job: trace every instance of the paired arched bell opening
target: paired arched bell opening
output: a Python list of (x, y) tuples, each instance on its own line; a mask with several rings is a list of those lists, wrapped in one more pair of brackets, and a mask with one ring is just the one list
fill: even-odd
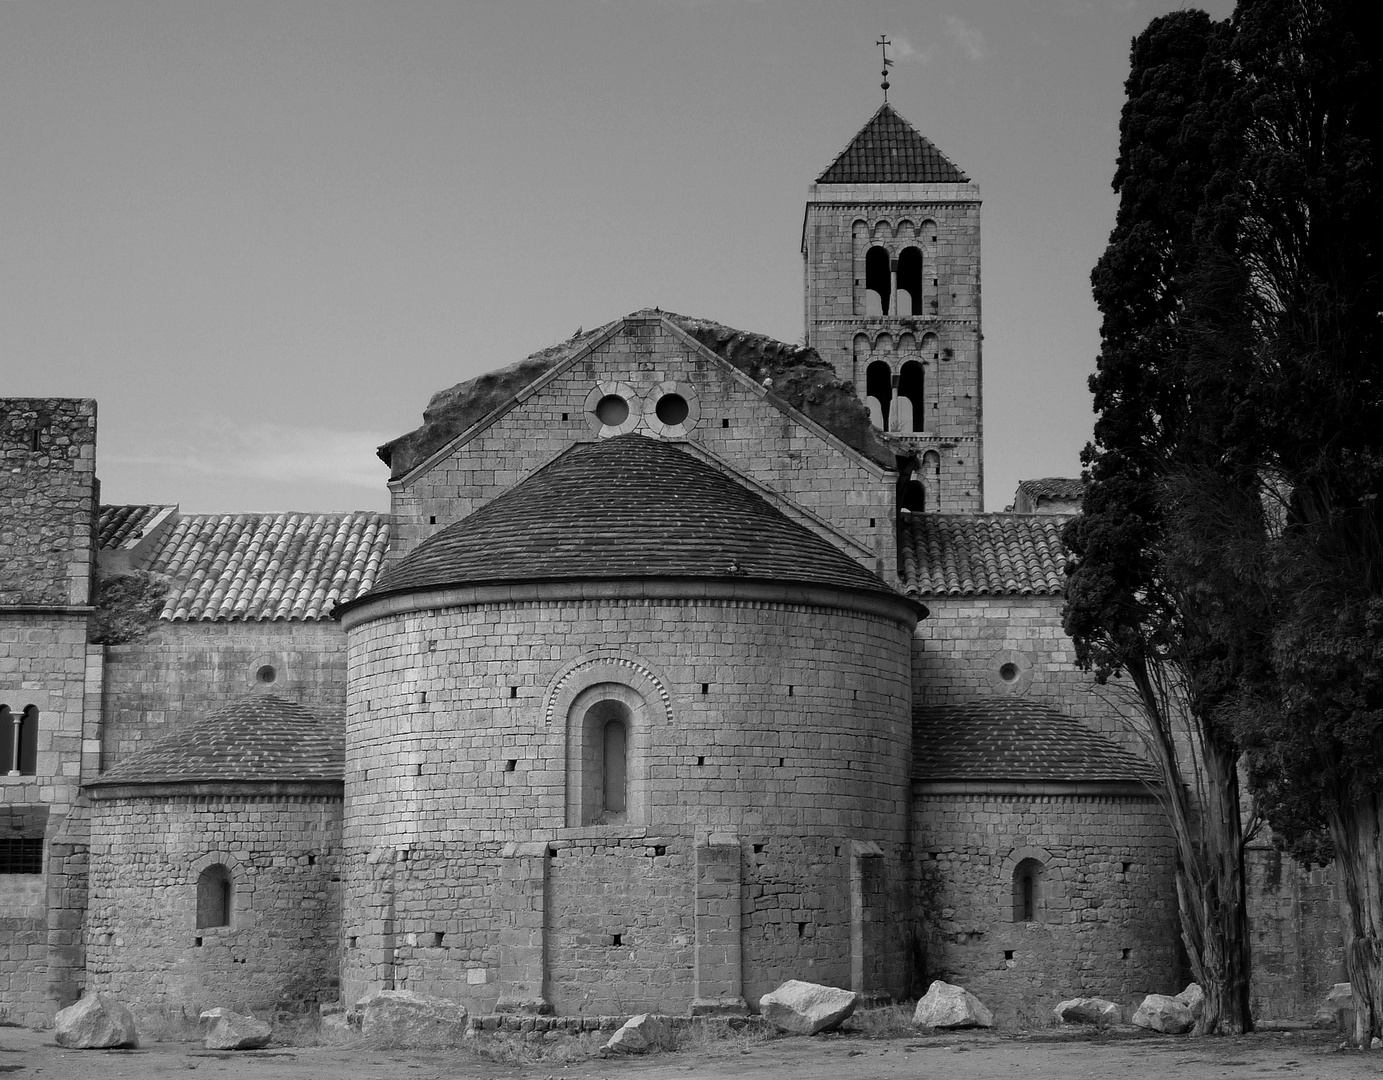
[(925, 430), (925, 370), (918, 360), (908, 360), (902, 363), (896, 374), (889, 363), (883, 360), (871, 361), (866, 370), (866, 403), (870, 411), (871, 421), (877, 429), (905, 433), (918, 433)]

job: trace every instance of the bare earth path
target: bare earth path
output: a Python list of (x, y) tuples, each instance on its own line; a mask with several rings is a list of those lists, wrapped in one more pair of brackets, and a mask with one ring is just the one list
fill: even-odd
[(1339, 1036), (1320, 1032), (1263, 1033), (1236, 1039), (1199, 1039), (1160, 1037), (1067, 1038), (1008, 1036), (975, 1033), (880, 1040), (853, 1037), (778, 1039), (744, 1045), (728, 1042), (693, 1051), (636, 1059), (506, 1065), (481, 1061), (467, 1051), (382, 1051), (353, 1047), (299, 1047), (233, 1054), (206, 1052), (199, 1043), (161, 1042), (136, 1051), (66, 1051), (51, 1044), (51, 1033), (0, 1028), (0, 1075), (51, 1080), (151, 1080), (194, 1076), (199, 1080), (429, 1080), (476, 1078), (480, 1080), (719, 1080), (744, 1076), (771, 1080), (865, 1080), (899, 1078), (950, 1080), (1165, 1080), (1245, 1080), (1270, 1077), (1383, 1079), (1383, 1051), (1368, 1054), (1337, 1050)]

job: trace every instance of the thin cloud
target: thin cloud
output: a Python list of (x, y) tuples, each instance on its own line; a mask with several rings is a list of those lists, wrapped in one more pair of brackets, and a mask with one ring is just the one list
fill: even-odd
[(956, 15), (947, 15), (945, 18), (944, 35), (954, 44), (967, 54), (972, 61), (980, 61), (988, 55), (988, 49), (981, 31)]
[(341, 485), (379, 490), (387, 479), (387, 469), (375, 456), (375, 448), (390, 437), (382, 432), (349, 432), (266, 423), (239, 426), (220, 419), (207, 419), (198, 424), (186, 424), (151, 440), (135, 454), (104, 453), (103, 463), (122, 468), (158, 469), (167, 476), (185, 478), (190, 485), (199, 478), (214, 477), (287, 482)]
[(920, 50), (914, 47), (906, 37), (896, 36), (891, 39), (892, 43), (890, 47), (892, 54), (891, 58), (901, 64), (913, 63), (924, 64), (930, 60), (933, 54), (934, 50), (930, 48)]

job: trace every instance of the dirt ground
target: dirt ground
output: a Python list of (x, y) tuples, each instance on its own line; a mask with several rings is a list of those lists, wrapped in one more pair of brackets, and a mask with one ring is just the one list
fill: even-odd
[(1338, 1034), (1312, 1031), (1268, 1032), (1237, 1038), (1192, 1038), (1122, 1034), (1076, 1037), (1047, 1033), (1006, 1035), (974, 1032), (886, 1039), (834, 1036), (715, 1042), (695, 1050), (640, 1058), (598, 1059), (566, 1064), (550, 1061), (511, 1066), (479, 1060), (472, 1051), (383, 1051), (360, 1047), (293, 1047), (241, 1053), (208, 1052), (197, 1042), (160, 1041), (134, 1051), (70, 1051), (54, 1046), (51, 1032), (0, 1028), (0, 1074), (49, 1080), (156, 1080), (195, 1073), (199, 1080), (450, 1080), (457, 1077), (484, 1080), (717, 1080), (750, 1076), (767, 1080), (865, 1080), (899, 1078), (962, 1080), (1104, 1080), (1200, 1080), (1204, 1078), (1366, 1078), (1383, 1078), (1383, 1052), (1340, 1051)]

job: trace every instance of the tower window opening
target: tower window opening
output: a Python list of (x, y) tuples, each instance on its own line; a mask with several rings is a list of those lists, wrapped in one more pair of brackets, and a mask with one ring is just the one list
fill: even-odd
[(889, 365), (882, 361), (874, 361), (868, 367), (866, 373), (866, 403), (870, 411), (872, 424), (880, 430), (889, 430), (889, 422), (892, 405), (892, 377)]
[(901, 500), (901, 508), (913, 512), (923, 512), (927, 509), (926, 504), (926, 489), (922, 481), (914, 478), (907, 481), (903, 489)]
[(885, 316), (889, 315), (891, 292), (891, 273), (890, 260), (887, 252), (884, 248), (875, 246), (866, 252), (865, 267), (865, 316)]
[(197, 928), (231, 926), (234, 893), (233, 880), (229, 869), (224, 864), (214, 864), (201, 871), (197, 884)]
[(907, 247), (899, 255), (897, 273), (897, 313), (900, 317), (921, 315), (922, 311), (922, 300), (923, 265), (921, 251), (916, 247)]
[(920, 362), (913, 359), (903, 364), (899, 374), (896, 430), (904, 432), (918, 432), (924, 428), (924, 370)]

